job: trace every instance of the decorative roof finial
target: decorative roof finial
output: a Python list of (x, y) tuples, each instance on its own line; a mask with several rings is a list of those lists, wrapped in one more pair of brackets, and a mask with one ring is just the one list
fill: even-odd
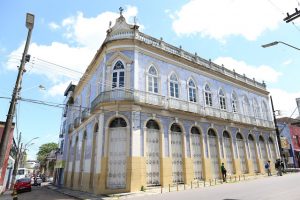
[(120, 13), (120, 16), (123, 16), (122, 13), (124, 10), (121, 6), (119, 9)]
[(138, 24), (137, 23), (136, 20), (137, 22), (136, 16), (134, 16), (134, 25)]

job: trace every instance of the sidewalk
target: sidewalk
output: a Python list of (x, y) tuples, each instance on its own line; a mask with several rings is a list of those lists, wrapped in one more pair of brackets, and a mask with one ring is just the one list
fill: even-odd
[(91, 193), (74, 190), (67, 188), (62, 187), (60, 188), (56, 186), (52, 185), (47, 185), (48, 188), (69, 196), (79, 199), (84, 200), (103, 200), (124, 199), (128, 199), (132, 197), (143, 196), (164, 193), (180, 191), (193, 189), (207, 187), (212, 187), (217, 185), (226, 184), (232, 184), (244, 181), (246, 181), (263, 178), (267, 178), (268, 176), (264, 174), (258, 174), (260, 175), (250, 176), (229, 176), (226, 183), (223, 183), (221, 180), (217, 179), (204, 182), (205, 181), (193, 181), (189, 184), (180, 184), (176, 185), (176, 184), (165, 187), (158, 186), (156, 187), (146, 187), (144, 191), (141, 191), (129, 193), (121, 193), (109, 195), (96, 195)]
[(11, 195), (12, 193), (12, 191), (11, 190), (7, 190), (9, 191), (5, 191), (1, 196), (0, 194), (0, 200), (12, 200), (13, 199)]

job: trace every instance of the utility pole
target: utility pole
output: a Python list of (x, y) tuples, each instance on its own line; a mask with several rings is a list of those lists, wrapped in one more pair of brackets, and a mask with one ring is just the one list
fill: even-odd
[(30, 42), (32, 30), (34, 25), (34, 15), (27, 12), (26, 17), (26, 26), (28, 30), (28, 32), (26, 42), (19, 69), (18, 74), (13, 92), (6, 120), (5, 125), (0, 143), (0, 169), (1, 171), (0, 176), (1, 176), (3, 168), (7, 150), (7, 146), (9, 141), (13, 119), (14, 117), (16, 104), (18, 100), (18, 95), (21, 89), (22, 78), (23, 74), (25, 71), (25, 63), (29, 61), (30, 57), (31, 56), (27, 55), (28, 50)]
[(278, 143), (279, 151), (281, 160), (283, 156), (282, 151), (281, 142), (279, 129), (278, 129), (276, 117), (273, 103), (272, 96), (270, 96), (271, 103), (273, 116), (274, 120), (275, 129)]
[(287, 13), (287, 18), (286, 16), (283, 20), (287, 23), (288, 23), (294, 20), (299, 17), (300, 17), (300, 11), (296, 8), (295, 7), (295, 12), (294, 13), (290, 15), (291, 14)]

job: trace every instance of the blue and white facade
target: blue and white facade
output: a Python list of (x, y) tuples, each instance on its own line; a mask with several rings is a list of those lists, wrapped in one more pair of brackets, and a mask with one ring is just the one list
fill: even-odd
[(174, 183), (189, 183), (193, 180), (207, 180), (220, 177), (220, 165), (223, 161), (229, 173), (234, 175), (264, 173), (264, 163), (269, 160), (274, 161), (279, 155), (269, 101), (269, 94), (264, 83), (260, 83), (215, 64), (200, 57), (140, 32), (137, 25), (130, 25), (126, 23), (125, 18), (121, 15), (116, 21), (115, 25), (107, 31), (107, 37), (88, 67), (77, 86), (72, 91), (68, 90), (66, 112), (63, 120), (64, 146), (63, 157), (65, 161), (64, 174), (64, 184), (68, 187), (99, 193), (109, 193), (124, 192), (140, 190), (141, 186), (158, 185), (166, 185)]

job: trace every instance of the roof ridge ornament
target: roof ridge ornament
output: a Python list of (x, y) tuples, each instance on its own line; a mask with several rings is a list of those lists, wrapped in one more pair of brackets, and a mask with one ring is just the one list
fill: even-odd
[(119, 7), (120, 16), (124, 16), (122, 14), (124, 10), (122, 7)]

